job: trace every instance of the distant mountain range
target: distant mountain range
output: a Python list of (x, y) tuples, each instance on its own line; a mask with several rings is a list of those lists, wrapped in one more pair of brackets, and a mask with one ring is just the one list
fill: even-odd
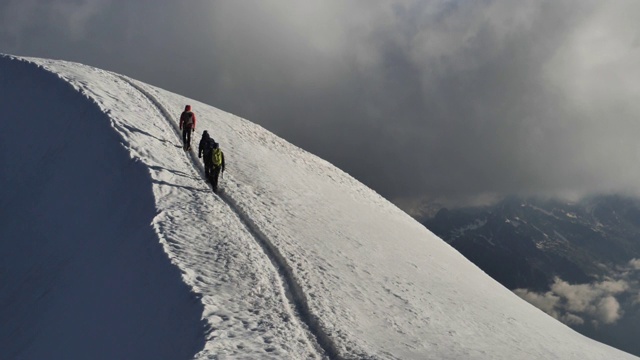
[[(506, 287), (520, 294), (536, 294), (528, 299), (535, 305), (552, 314), (577, 330), (596, 339), (638, 355), (640, 348), (632, 333), (640, 330), (636, 320), (640, 318), (640, 292), (637, 279), (640, 270), (640, 199), (611, 195), (591, 197), (578, 202), (510, 197), (492, 206), (442, 209), (433, 216), (419, 220), (429, 229), (451, 245), (487, 273)], [(552, 312), (562, 306), (568, 312), (572, 310), (595, 313), (607, 311), (605, 299), (614, 305), (613, 316), (606, 322), (573, 317), (577, 312), (569, 315)], [(573, 301), (572, 296), (601, 296), (598, 302), (580, 299), (585, 306)], [(563, 286), (574, 294), (557, 292)], [(621, 289), (609, 291), (612, 285), (618, 285)], [(545, 307), (551, 300), (554, 307)]]
[(509, 289), (524, 288), (542, 291), (548, 290), (556, 275), (569, 282), (580, 283), (592, 282), (597, 276), (604, 276), (621, 264), (625, 264), (634, 258), (640, 258), (640, 200), (618, 196), (598, 196), (574, 203), (551, 200), (508, 198), (493, 206), (463, 208), (452, 210), (442, 209), (433, 217), (420, 221), (428, 228)]

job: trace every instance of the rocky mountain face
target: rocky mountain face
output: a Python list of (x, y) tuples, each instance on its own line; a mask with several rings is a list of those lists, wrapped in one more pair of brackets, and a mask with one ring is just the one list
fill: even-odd
[(525, 299), (583, 334), (639, 356), (640, 348), (636, 335), (640, 329), (640, 200), (621, 196), (599, 196), (572, 203), (556, 200), (509, 198), (491, 206), (439, 210), (433, 217), (419, 219), (426, 227), (446, 241), (496, 280)]
[(450, 210), (442, 209), (435, 216), (420, 221), (429, 229), (446, 241), (490, 275), (509, 289), (524, 288), (541, 291), (548, 290), (555, 276), (572, 283), (587, 283), (607, 274), (621, 264), (625, 264), (634, 258), (640, 258), (640, 200), (615, 196), (601, 196), (587, 199), (577, 203), (571, 203), (554, 200), (544, 200), (509, 198), (493, 206)]

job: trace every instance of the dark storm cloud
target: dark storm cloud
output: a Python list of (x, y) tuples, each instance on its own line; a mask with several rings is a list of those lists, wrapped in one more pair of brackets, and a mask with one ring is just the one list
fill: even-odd
[(382, 2), (356, 1), (188, 1), (24, 1), (1, 1), (0, 52), (68, 59), (114, 70), (208, 103), (256, 122), (298, 145), (330, 161), (392, 200), (427, 197), (462, 201), (484, 195), (523, 194), (578, 194), (597, 191), (638, 191), (640, 147), (638, 143), (640, 103), (635, 99), (640, 93), (640, 26), (632, 15), (640, 12), (640, 4), (632, 1), (404, 1)]

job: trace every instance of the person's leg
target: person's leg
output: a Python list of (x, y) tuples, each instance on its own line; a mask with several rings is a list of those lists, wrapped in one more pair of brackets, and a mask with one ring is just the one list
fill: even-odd
[(213, 191), (217, 193), (218, 189), (218, 178), (220, 173), (221, 167), (217, 166), (219, 167), (214, 167), (212, 175), (212, 183)]
[(207, 180), (210, 181), (212, 173), (213, 165), (213, 161), (211, 158), (211, 154), (204, 154), (204, 159), (205, 175)]
[(183, 142), (183, 148), (186, 149), (188, 143), (187, 142), (187, 137), (189, 132), (190, 134), (190, 129), (183, 128), (182, 138)]

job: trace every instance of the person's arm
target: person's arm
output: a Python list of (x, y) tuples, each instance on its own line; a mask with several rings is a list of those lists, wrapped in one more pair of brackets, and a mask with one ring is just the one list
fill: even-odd
[(192, 113), (193, 121), (192, 132), (195, 132), (196, 124), (196, 114), (194, 113)]

